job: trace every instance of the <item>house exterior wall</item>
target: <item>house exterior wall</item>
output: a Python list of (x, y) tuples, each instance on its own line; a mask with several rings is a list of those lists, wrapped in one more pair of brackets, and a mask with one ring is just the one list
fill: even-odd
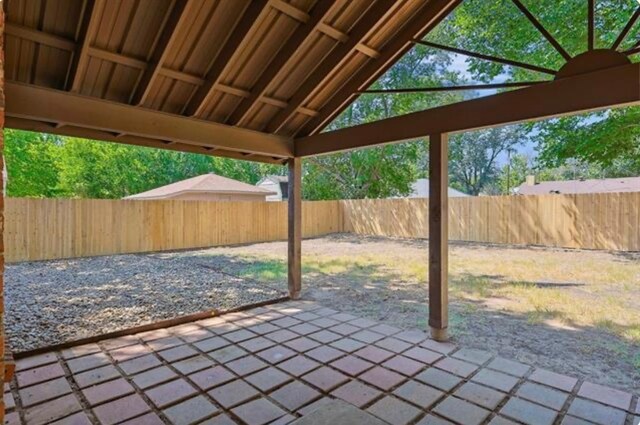
[(283, 201), (283, 196), (281, 190), (281, 185), (270, 180), (266, 180), (258, 184), (257, 186), (268, 190), (277, 194), (275, 195), (270, 195), (266, 197), (266, 201)]

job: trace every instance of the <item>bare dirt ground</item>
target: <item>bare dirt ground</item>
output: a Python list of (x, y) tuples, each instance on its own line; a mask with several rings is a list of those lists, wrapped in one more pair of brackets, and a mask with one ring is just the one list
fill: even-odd
[[(463, 346), (483, 349), (530, 364), (637, 393), (640, 392), (640, 255), (591, 251), (493, 246), (453, 243), (450, 252), (450, 332), (454, 340)], [(341, 310), (404, 327), (427, 328), (427, 241), (359, 237), (351, 235), (338, 235), (303, 241), (303, 296)], [(180, 255), (195, 256), (215, 268), (260, 281), (286, 285), (286, 243), (277, 242), (235, 247), (217, 248)]]

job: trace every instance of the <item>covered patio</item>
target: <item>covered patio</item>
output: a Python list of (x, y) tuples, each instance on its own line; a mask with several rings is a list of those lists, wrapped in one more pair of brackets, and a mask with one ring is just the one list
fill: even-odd
[[(595, 49), (594, 0), (584, 0), (588, 11), (588, 50), (572, 58), (520, 0), (512, 2), (566, 62), (560, 69), (545, 69), (529, 63), (488, 56), (484, 59), (543, 72), (549, 80), (506, 85), (477, 86), (473, 89), (518, 89), (345, 129), (322, 132), (350, 104), (453, 11), (463, 0), (292, 1), (276, 0), (142, 0), (137, 2), (96, 0), (65, 0), (58, 2), (15, 0), (3, 4), (4, 127), (284, 165), (289, 171), (288, 222), (288, 290), (291, 301), (197, 322), (25, 358), (17, 363), (17, 379), (10, 392), (20, 400), (7, 416), (8, 423), (98, 423), (191, 423), (212, 417), (210, 422), (287, 423), (312, 410), (310, 405), (324, 398), (342, 398), (390, 423), (509, 423), (638, 423), (637, 397), (449, 345), (448, 341), (447, 237), (448, 137), (451, 133), (640, 103), (640, 66), (629, 59), (640, 50), (618, 51), (640, 15), (638, 8), (609, 49)], [(429, 138), (429, 330), (403, 331), (303, 301), (304, 287), (301, 276), (302, 158), (417, 138)], [(131, 375), (151, 367), (155, 369), (137, 380)], [(439, 91), (442, 86), (402, 90)], [(10, 363), (0, 364), (10, 379)], [(68, 394), (48, 402), (51, 394)], [(25, 409), (29, 397), (35, 407)], [(457, 51), (472, 57), (478, 53)]]

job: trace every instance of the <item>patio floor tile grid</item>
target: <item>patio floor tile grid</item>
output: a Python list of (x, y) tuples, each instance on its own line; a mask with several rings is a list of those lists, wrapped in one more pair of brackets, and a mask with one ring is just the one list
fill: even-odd
[(176, 326), (43, 354), (19, 360), (14, 381), (5, 387), (4, 398), (7, 409), (5, 424), (231, 424), (235, 423), (255, 425), (289, 423), (321, 406), (332, 398), (339, 398), (392, 424), (542, 424), (569, 424), (636, 425), (640, 420), (640, 401), (636, 395), (533, 367), (481, 351), (433, 341), (421, 330), (403, 330), (337, 311), (309, 301), (289, 301)]

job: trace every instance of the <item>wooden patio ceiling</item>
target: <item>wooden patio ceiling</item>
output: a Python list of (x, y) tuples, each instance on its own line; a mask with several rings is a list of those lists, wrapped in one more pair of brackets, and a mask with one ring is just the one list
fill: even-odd
[(302, 135), (314, 118), (331, 117), (345, 105), (330, 105), (337, 92), (355, 78), (372, 82), (412, 46), (412, 39), (429, 31), (461, 1), (457, 0), (56, 0), (6, 0), (5, 39), (6, 127), (259, 161), (281, 163), (294, 155), (293, 138)]

